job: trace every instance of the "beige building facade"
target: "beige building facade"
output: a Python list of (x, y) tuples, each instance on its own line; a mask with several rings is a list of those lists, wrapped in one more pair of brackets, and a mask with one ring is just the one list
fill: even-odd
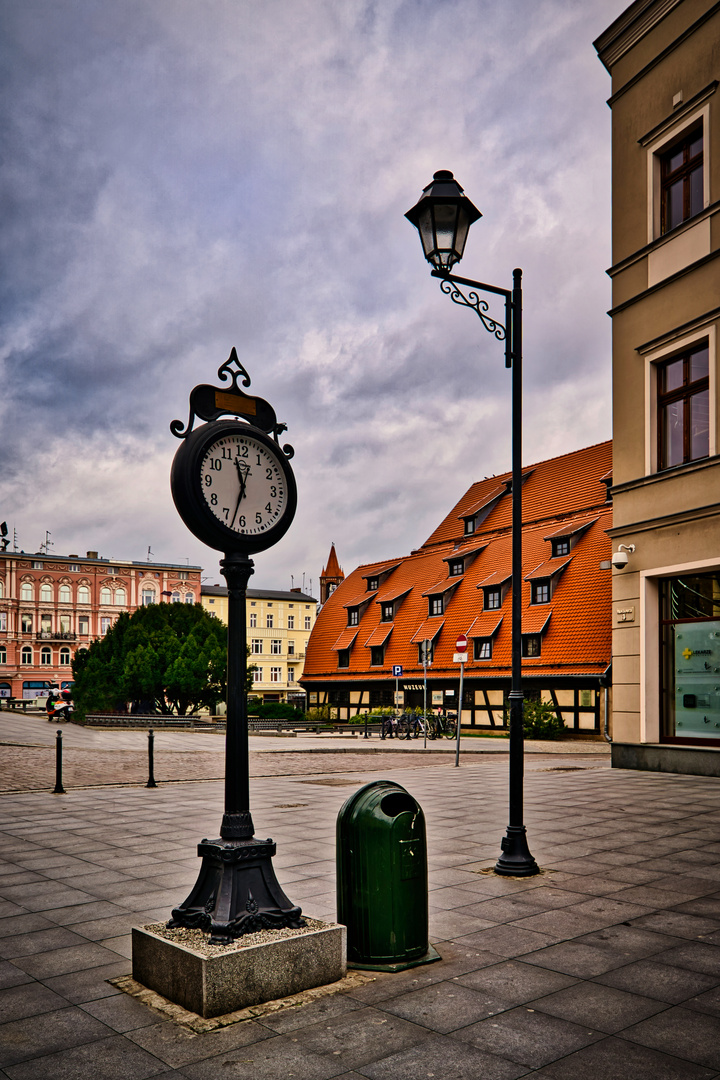
[(718, 351), (720, 293), (720, 5), (709, 0), (635, 0), (594, 44), (612, 79), (612, 194), (613, 452), (613, 685), (612, 730), (615, 765), (720, 773), (720, 439)]
[[(298, 590), (283, 591), (247, 589), (247, 640), (250, 650), (249, 663), (253, 665), (253, 692), (265, 702), (286, 702), (304, 705), (305, 693), (299, 682), (304, 666), (308, 640), (315, 622), (318, 601)], [(228, 617), (227, 586), (202, 586), (202, 604), (226, 624)]]

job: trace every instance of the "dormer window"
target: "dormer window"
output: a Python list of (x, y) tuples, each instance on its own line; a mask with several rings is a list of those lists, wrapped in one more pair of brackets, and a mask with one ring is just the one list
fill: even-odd
[(349, 668), (350, 653), (350, 649), (339, 649), (338, 652), (338, 668)]
[(556, 557), (569, 554), (571, 545), (570, 541), (570, 537), (561, 537), (551, 541), (552, 557)]
[(541, 654), (541, 634), (524, 634), (522, 637), (522, 656), (525, 658), (539, 657)]
[(540, 578), (531, 582), (531, 603), (536, 604), (549, 603), (552, 593), (552, 578)]
[(499, 609), (502, 605), (502, 591), (499, 585), (483, 588), (484, 598), (484, 610), (490, 610)]
[(394, 603), (383, 603), (381, 606), (381, 621), (387, 622), (394, 619)]
[(369, 577), (367, 580), (367, 591), (377, 591), (379, 587), (379, 577)]
[(465, 518), (464, 527), (464, 531), (465, 535), (471, 535), (475, 532), (476, 528), (476, 519), (473, 515), (472, 517)]
[(359, 625), (359, 608), (354, 607), (348, 609), (348, 626), (355, 626)]
[(449, 562), (449, 577), (462, 576), (464, 572), (464, 559), (456, 559)]
[(371, 666), (382, 666), (384, 662), (384, 645), (380, 645), (371, 647)]
[(428, 615), (433, 616), (442, 615), (444, 611), (444, 594), (437, 595), (433, 595), (428, 598)]

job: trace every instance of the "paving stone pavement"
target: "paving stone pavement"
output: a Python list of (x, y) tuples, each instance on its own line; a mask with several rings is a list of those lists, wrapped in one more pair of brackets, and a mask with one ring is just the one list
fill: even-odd
[[(361, 985), (211, 1031), (197, 1032), (121, 991), (109, 981), (130, 973), (130, 926), (167, 918), (170, 908), (185, 897), (197, 874), (196, 843), (218, 833), (224, 786), (218, 781), (72, 789), (65, 796), (34, 790), (0, 796), (0, 1076), (16, 1080), (132, 1080), (211, 1077), (370, 1080), (500, 1080), (534, 1076), (557, 1080), (711, 1080), (720, 1074), (720, 779), (611, 770), (602, 746), (594, 752), (529, 755), (526, 772), (526, 815), (530, 846), (544, 873), (530, 879), (509, 879), (490, 874), (506, 824), (507, 757), (467, 754), (458, 770), (445, 756), (369, 755), (355, 772), (357, 754), (273, 753), (259, 756), (305, 759), (305, 773), (256, 776), (250, 785), (256, 833), (277, 840), (276, 872), (286, 892), (311, 917), (334, 920), (335, 821), (341, 804), (356, 788), (380, 775), (401, 782), (424, 807), (428, 828), (430, 935), (443, 960), (401, 973), (374, 975)], [(110, 755), (119, 732), (100, 738), (96, 752)]]

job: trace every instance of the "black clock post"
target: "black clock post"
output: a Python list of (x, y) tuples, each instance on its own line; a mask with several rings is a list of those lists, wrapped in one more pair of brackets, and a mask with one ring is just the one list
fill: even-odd
[[(246, 590), (255, 565), (249, 555), (274, 545), (290, 525), (296, 508), (296, 487), (288, 459), (294, 454), (291, 446), (279, 446), (277, 438), (286, 426), (277, 423), (274, 409), (262, 399), (245, 394), (237, 384), (240, 375), (246, 388), (251, 381), (233, 349), (229, 360), (217, 371), (220, 381), (232, 380), (231, 387), (196, 386), (190, 394), (190, 416), (186, 430), (178, 420), (171, 425), (172, 433), (184, 440), (174, 459), (170, 483), (175, 504), (186, 525), (200, 540), (225, 554), (219, 565), (228, 585), (227, 707), (224, 812), (218, 840), (202, 840), (197, 849), (202, 861), (198, 879), (188, 898), (172, 912), (168, 927), (198, 928), (210, 933), (210, 943), (222, 944), (260, 929), (297, 928), (305, 925), (300, 908), (289, 901), (277, 880), (271, 860), (277, 848), (272, 840), (256, 840), (250, 808), (247, 697)], [(192, 431), (195, 414), (209, 422)], [(217, 417), (229, 414), (244, 419), (219, 421)], [(233, 477), (236, 481), (232, 499), (227, 497)]]

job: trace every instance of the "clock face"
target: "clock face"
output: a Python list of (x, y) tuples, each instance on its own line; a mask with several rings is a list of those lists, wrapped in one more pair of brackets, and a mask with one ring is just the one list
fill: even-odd
[(200, 463), (200, 477), (202, 494), (209, 509), (226, 527), (243, 536), (256, 536), (266, 533), (280, 521), (288, 502), (288, 489), (283, 469), (276, 453), (252, 436), (240, 432), (224, 435), (208, 447)]
[(201, 425), (184, 439), (175, 456), (171, 472), (171, 489), (176, 507), (188, 528), (205, 544), (220, 551), (252, 553), (270, 548), (285, 534), (293, 519), (297, 503), (295, 479), (288, 459), (277, 443), (261, 430), (241, 421), (221, 420)]

